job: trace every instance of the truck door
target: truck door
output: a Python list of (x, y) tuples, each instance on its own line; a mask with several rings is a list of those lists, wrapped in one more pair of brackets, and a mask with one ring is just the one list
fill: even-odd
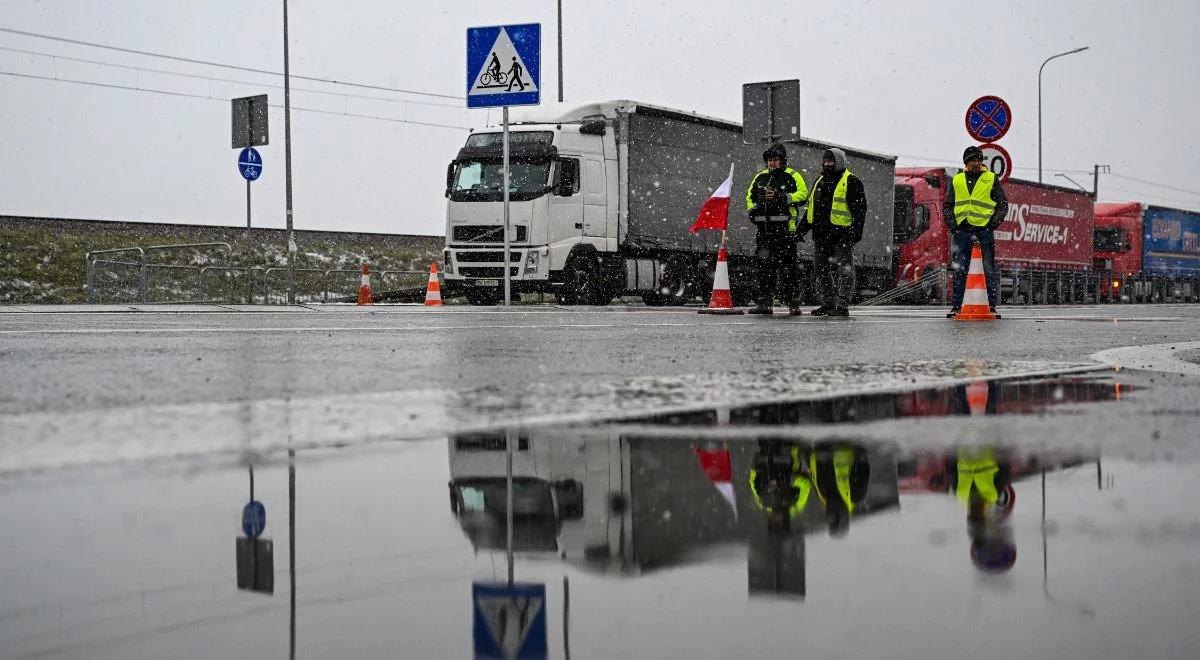
[(556, 164), (558, 171), (555, 178), (560, 184), (553, 193), (549, 202), (549, 217), (547, 243), (551, 245), (562, 241), (579, 237), (583, 231), (584, 223), (584, 196), (581, 192), (581, 183), (580, 179), (581, 161), (576, 157), (566, 156), (559, 159)]
[(607, 218), (606, 180), (603, 160), (599, 157), (586, 156), (584, 160), (584, 169), (582, 183), (584, 202), (582, 236), (602, 237), (606, 236)]

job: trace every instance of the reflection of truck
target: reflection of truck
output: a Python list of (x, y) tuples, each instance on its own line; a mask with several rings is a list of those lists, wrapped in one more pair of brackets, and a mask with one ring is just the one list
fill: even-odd
[[(1088, 294), (1088, 278), (1092, 264), (1092, 235), (1093, 213), (1091, 196), (1075, 190), (1013, 179), (1003, 185), (1010, 206), (1007, 217), (995, 232), (997, 265), (1004, 270), (1001, 282), (1002, 293), (1013, 294), (1028, 302), (1049, 302), (1082, 301)], [(913, 287), (907, 299), (921, 303), (936, 298), (944, 300), (942, 287), (949, 264), (949, 235), (943, 220), (942, 203), (956, 169), (924, 168), (898, 168), (896, 179), (896, 285), (919, 281), (923, 285)]]
[[(762, 168), (762, 147), (743, 145), (741, 125), (691, 113), (618, 100), (570, 109), (551, 107), (517, 113), (511, 130), (510, 255), (503, 255), (501, 139), (498, 131), (472, 133), (448, 169), (446, 195), (448, 199), (444, 277), (447, 294), (465, 294), (472, 303), (491, 304), (502, 299), (504, 266), (511, 270), (514, 292), (548, 291), (565, 303), (606, 304), (616, 295), (639, 294), (647, 304), (677, 303), (709, 296), (718, 235), (711, 230), (692, 235), (688, 231), (705, 199), (727, 177), (731, 163), (735, 164), (728, 239), (732, 293), (739, 303), (750, 300), (755, 285), (754, 228), (746, 217), (742, 198), (751, 177)], [(894, 158), (846, 148), (851, 170), (863, 180), (870, 206), (863, 239), (853, 254), (861, 290), (880, 291), (891, 285)], [(788, 146), (790, 166), (802, 171), (810, 188), (814, 183), (826, 145), (808, 140)], [(800, 244), (801, 261), (812, 261), (812, 243)]]
[(1146, 205), (1134, 202), (1096, 203), (1094, 237), (1096, 270), (1106, 276), (1100, 282), (1099, 298), (1143, 302), (1163, 301), (1167, 299), (1191, 302), (1200, 299), (1200, 213)]
[[(565, 436), (558, 430), (520, 434), (514, 446), (514, 545), (516, 551), (553, 553), (569, 561), (639, 570), (681, 563), (716, 545), (747, 542), (756, 526), (766, 526), (749, 493), (748, 475), (758, 444), (752, 441), (719, 444), (729, 449), (732, 471), (733, 507), (706, 476), (695, 453), (696, 440), (672, 438), (647, 438), (593, 433)], [(505, 511), (506, 454), (502, 432), (453, 435), (449, 442), (451, 508), (472, 543), (479, 549), (503, 550), (506, 542)], [(861, 515), (895, 506), (898, 501), (895, 460), (887, 450), (868, 450), (871, 472), (866, 501), (860, 506)], [(824, 530), (821, 508), (814, 503), (804, 514), (812, 530)]]

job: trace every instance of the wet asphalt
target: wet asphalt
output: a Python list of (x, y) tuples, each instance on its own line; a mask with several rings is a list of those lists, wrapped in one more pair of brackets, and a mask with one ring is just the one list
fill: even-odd
[[(0, 313), (0, 636), (0, 657), (469, 657), (476, 648), (472, 583), (505, 581), (504, 437), (514, 440), (516, 580), (543, 585), (548, 657), (740, 657), (755, 654), (843, 657), (1013, 657), (1189, 657), (1200, 638), (1192, 622), (1200, 610), (1200, 518), (1187, 503), (1200, 476), (1200, 377), (1164, 368), (1167, 347), (1200, 340), (1200, 305), (1017, 309), (995, 324), (954, 324), (929, 309), (872, 309), (848, 320), (697, 316), (693, 310), (487, 310), (390, 308), (239, 312)], [(754, 498), (749, 471), (772, 457), (818, 455), (832, 447), (856, 448), (870, 477), (845, 529), (831, 527), (830, 498), (813, 497), (783, 523)], [(982, 449), (999, 458), (1012, 486), (983, 510), (961, 499), (946, 479), (964, 453)], [(252, 584), (236, 554), (243, 506), (250, 497), (252, 472), (256, 499), (265, 504), (271, 566)], [(1091, 357), (1101, 350), (1162, 343), (1165, 348), (1115, 368)]]

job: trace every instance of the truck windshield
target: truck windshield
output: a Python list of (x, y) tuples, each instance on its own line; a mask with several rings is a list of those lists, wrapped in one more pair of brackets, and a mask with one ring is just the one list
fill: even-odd
[[(496, 201), (502, 199), (503, 172), (501, 160), (474, 160), (456, 162), (450, 193), (452, 199), (458, 201)], [(543, 162), (510, 162), (510, 183), (509, 188), (510, 198), (519, 201), (536, 198), (548, 192), (550, 165), (549, 161)]]
[(1093, 247), (1094, 251), (1117, 252), (1124, 250), (1124, 232), (1117, 228), (1096, 228), (1093, 234)]

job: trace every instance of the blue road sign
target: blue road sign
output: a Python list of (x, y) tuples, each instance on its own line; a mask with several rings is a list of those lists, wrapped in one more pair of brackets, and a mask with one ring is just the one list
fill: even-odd
[(466, 76), (467, 104), (468, 108), (530, 105), (540, 104), (540, 72), (541, 56), (540, 23), (467, 28)]
[(263, 533), (266, 523), (266, 516), (265, 507), (260, 501), (252, 500), (244, 506), (242, 514), (242, 529), (247, 538), (257, 538)]
[(249, 181), (254, 181), (261, 175), (263, 162), (259, 152), (255, 149), (251, 147), (242, 150), (239, 155), (238, 162), (239, 171), (244, 178)]
[(474, 615), (473, 631), (475, 658), (479, 660), (545, 660), (548, 656), (546, 625), (546, 600), (544, 584), (503, 584), (473, 583), (472, 595)]
[(968, 108), (965, 120), (967, 132), (973, 138), (983, 143), (995, 142), (1004, 136), (1012, 125), (1012, 111), (1007, 102), (998, 97), (989, 95), (978, 98)]

